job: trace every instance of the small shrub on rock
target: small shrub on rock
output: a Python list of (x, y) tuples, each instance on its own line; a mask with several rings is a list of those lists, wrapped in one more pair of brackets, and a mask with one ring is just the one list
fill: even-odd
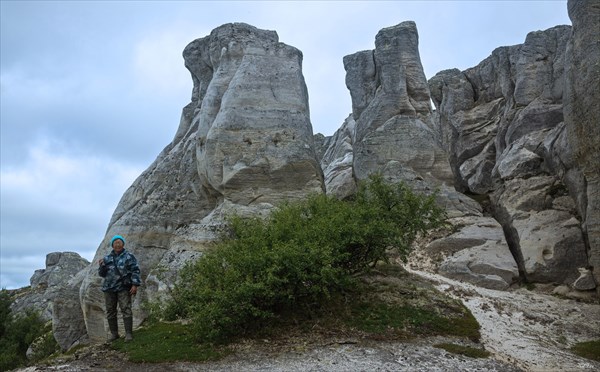
[[(29, 347), (36, 339), (48, 332), (48, 328), (43, 320), (38, 313), (31, 311), (16, 315), (11, 312), (10, 307), (13, 300), (10, 294), (6, 289), (0, 292), (0, 370), (3, 371), (13, 369), (27, 364), (27, 359), (26, 354)], [(43, 349), (50, 354), (56, 350), (56, 343), (53, 338), (49, 342), (49, 348), (53, 350)], [(40, 358), (48, 355), (42, 355), (38, 354), (35, 358)]]
[(403, 259), (410, 251), (411, 245), (417, 235), (440, 225), (445, 214), (434, 202), (434, 195), (428, 197), (415, 194), (403, 184), (386, 184), (381, 176), (374, 176), (360, 187), (356, 197), (349, 201), (341, 201), (322, 194), (309, 196), (305, 201), (283, 204), (266, 219), (232, 217), (229, 222), (229, 234), (201, 259), (182, 269), (180, 280), (173, 290), (173, 300), (166, 310), (167, 315), (192, 319), (196, 337), (203, 342), (225, 342), (234, 337), (259, 329), (267, 322), (286, 312), (309, 312), (335, 293), (339, 293), (353, 285), (356, 276), (367, 271), (378, 262), (387, 259), (387, 250), (394, 247)]

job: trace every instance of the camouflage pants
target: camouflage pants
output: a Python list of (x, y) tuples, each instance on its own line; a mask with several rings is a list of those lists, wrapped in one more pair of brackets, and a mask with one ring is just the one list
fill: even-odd
[(131, 296), (128, 290), (123, 291), (115, 292), (104, 292), (105, 301), (106, 309), (106, 315), (108, 320), (115, 319), (117, 318), (117, 304), (121, 311), (123, 318), (132, 318), (131, 300)]

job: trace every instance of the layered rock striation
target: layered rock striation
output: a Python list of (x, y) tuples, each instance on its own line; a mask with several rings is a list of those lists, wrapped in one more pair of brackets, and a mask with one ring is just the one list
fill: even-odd
[[(345, 198), (355, 190), (356, 183), (374, 173), (382, 173), (388, 180), (405, 182), (417, 191), (428, 193), (438, 190), (438, 202), (447, 208), (454, 234), (448, 232), (426, 246), (426, 256), (440, 256), (444, 258), (457, 254), (447, 262), (434, 264), (435, 268), (449, 276), (472, 281), (487, 287), (505, 289), (518, 278), (518, 270), (498, 222), (484, 215), (481, 207), (476, 201), (456, 191), (453, 186), (453, 175), (446, 151), (437, 133), (436, 116), (431, 107), (431, 98), (427, 81), (421, 63), (418, 47), (418, 34), (415, 23), (411, 21), (383, 29), (375, 36), (375, 50), (360, 52), (344, 57), (344, 66), (346, 70), (346, 84), (352, 97), (352, 113), (339, 130), (329, 140), (329, 145), (321, 161), (324, 171), (327, 193)], [(494, 263), (480, 264), (487, 261), (494, 256)], [(424, 256), (416, 260), (425, 260)]]
[[(134, 302), (135, 325), (145, 318), (141, 302), (166, 297), (180, 267), (190, 260), (198, 259), (219, 233), (228, 214), (264, 215), (280, 202), (304, 198), (308, 193), (325, 192), (343, 199), (354, 194), (358, 182), (377, 172), (390, 181), (403, 181), (417, 191), (437, 194), (439, 203), (447, 208), (450, 227), (421, 244), (414, 257), (417, 266), (428, 261), (429, 267), (445, 275), (495, 289), (506, 289), (519, 280), (567, 284), (585, 291), (596, 287), (600, 257), (599, 168), (598, 93), (598, 2), (569, 1), (569, 13), (574, 24), (530, 33), (522, 45), (498, 48), (480, 64), (464, 71), (446, 69), (427, 81), (419, 58), (417, 26), (411, 21), (381, 30), (375, 37), (375, 49), (344, 56), (346, 83), (352, 99), (352, 113), (332, 137), (313, 136), (300, 50), (279, 42), (276, 33), (239, 23), (223, 25), (185, 47), (183, 57), (194, 84), (190, 103), (184, 107), (176, 136), (125, 193), (113, 215), (93, 262), (109, 251), (108, 241), (114, 233), (126, 236), (126, 248), (138, 256), (145, 284)], [(105, 339), (104, 303), (94, 262), (64, 284), (53, 306), (54, 327), (63, 349), (81, 340), (101, 341)]]
[[(600, 2), (592, 0), (570, 1), (568, 3), (568, 13), (572, 23), (572, 35), (568, 42), (565, 57), (565, 75), (563, 103), (563, 109), (566, 134), (561, 139), (572, 146), (561, 153), (563, 161), (560, 173), (569, 186), (570, 193), (574, 195), (582, 220), (588, 247), (589, 267), (594, 269), (593, 273), (596, 283), (600, 283), (600, 104), (600, 37)], [(583, 274), (581, 282), (586, 282)]]
[[(176, 271), (188, 261), (200, 257), (203, 250), (217, 237), (225, 217), (232, 212), (251, 215), (266, 213), (280, 201), (302, 198), (310, 193), (323, 191), (323, 176), (315, 151), (306, 87), (302, 72), (302, 52), (279, 41), (276, 32), (263, 30), (241, 23), (219, 26), (208, 36), (192, 41), (183, 52), (186, 67), (190, 72), (194, 84), (190, 103), (184, 107), (178, 129), (173, 140), (125, 193), (112, 216), (105, 238), (99, 246), (94, 262), (111, 250), (108, 243), (113, 234), (126, 236), (126, 248), (135, 254), (140, 264), (144, 285), (134, 302), (134, 324), (138, 324), (145, 318), (140, 304), (146, 300), (154, 300), (166, 296), (176, 277)], [(96, 273), (97, 265), (91, 264), (73, 290), (79, 291), (79, 296), (61, 304), (64, 309), (80, 302), (88, 334), (92, 342), (105, 340), (104, 300), (100, 289), (101, 280)]]
[[(591, 177), (584, 175), (583, 161), (577, 162), (574, 153), (597, 154), (597, 149), (583, 149), (568, 136), (581, 120), (572, 112), (571, 122), (565, 119), (570, 99), (568, 71), (573, 70), (573, 40), (578, 40), (578, 31), (568, 26), (558, 26), (547, 30), (530, 33), (523, 44), (495, 49), (492, 55), (473, 68), (461, 71), (455, 69), (440, 72), (429, 81), (433, 100), (437, 109), (436, 121), (437, 135), (447, 150), (458, 190), (490, 199), (492, 215), (502, 224), (506, 238), (524, 279), (534, 282), (558, 282), (572, 285), (580, 278), (580, 269), (593, 265), (587, 258), (596, 244), (589, 240), (590, 231), (585, 224), (587, 192), (585, 186)], [(597, 62), (598, 53), (586, 54), (575, 59), (580, 63), (590, 58)], [(569, 7), (594, 7), (592, 3), (582, 2)], [(595, 25), (587, 24), (591, 29), (598, 28), (598, 16)], [(590, 79), (584, 79), (589, 90)], [(590, 289), (588, 285), (577, 289)], [(589, 118), (582, 121), (589, 123)]]

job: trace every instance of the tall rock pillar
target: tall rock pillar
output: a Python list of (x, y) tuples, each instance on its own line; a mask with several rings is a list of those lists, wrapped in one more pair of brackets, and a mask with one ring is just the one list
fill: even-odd
[(344, 57), (344, 64), (346, 71), (346, 84), (351, 94), (355, 121), (354, 174), (357, 179), (364, 179), (371, 173), (388, 169), (401, 163), (404, 170), (399, 172), (405, 173), (401, 178), (411, 178), (406, 173), (415, 172), (421, 177), (451, 182), (452, 176), (445, 152), (436, 144), (432, 128), (432, 114), (429, 89), (419, 56), (417, 27), (413, 21), (406, 21), (398, 25), (380, 30), (375, 39), (375, 50), (360, 52)]
[(573, 147), (574, 160), (583, 172), (584, 182), (583, 198), (579, 198), (579, 208), (582, 212), (584, 230), (587, 231), (589, 264), (593, 269), (593, 273), (596, 283), (600, 283), (600, 104), (600, 2), (593, 0), (569, 0), (568, 5), (569, 16), (572, 22), (572, 33), (571, 38), (567, 46), (565, 68), (564, 119), (566, 125), (568, 139)]
[(323, 192), (323, 178), (321, 169), (316, 157), (305, 82), (302, 73), (302, 54), (298, 49), (279, 42), (276, 31), (261, 30), (243, 23), (221, 25), (205, 37), (192, 41), (183, 52), (185, 65), (190, 72), (194, 84), (190, 103), (184, 107), (179, 127), (172, 141), (124, 194), (111, 219), (106, 234), (82, 280), (73, 286), (80, 286), (80, 301), (87, 332), (91, 341), (103, 341), (105, 337), (104, 299), (100, 290), (101, 279), (97, 274), (97, 260), (110, 251), (109, 242), (112, 235), (119, 234), (126, 238), (126, 248), (135, 254), (141, 266), (143, 285), (134, 303), (134, 325), (140, 324), (145, 315), (140, 305), (144, 300), (154, 300), (168, 294), (169, 288), (176, 280), (178, 270), (188, 261), (196, 259), (217, 236), (227, 214), (233, 212), (244, 215), (266, 213), (281, 201), (301, 198), (312, 192)]

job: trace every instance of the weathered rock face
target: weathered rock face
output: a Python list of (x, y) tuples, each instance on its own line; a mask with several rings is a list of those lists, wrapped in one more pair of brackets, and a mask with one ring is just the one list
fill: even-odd
[(57, 298), (60, 290), (83, 269), (89, 265), (88, 261), (75, 252), (53, 252), (46, 255), (45, 269), (36, 270), (30, 280), (31, 287), (29, 291), (21, 297), (17, 298), (11, 306), (11, 310), (15, 313), (21, 313), (27, 310), (39, 311), (43, 319), (47, 320), (51, 320), (53, 316), (52, 302)]
[(409, 21), (383, 29), (375, 37), (375, 51), (363, 51), (344, 57), (344, 66), (346, 70), (346, 83), (351, 95), (353, 113), (333, 137), (321, 164), (325, 172), (325, 181), (327, 192), (339, 196), (345, 196), (355, 188), (354, 182), (363, 180), (373, 173), (379, 172), (392, 181), (403, 181), (420, 192), (430, 192), (436, 188), (440, 188), (440, 203), (450, 209), (450, 215), (481, 214), (481, 209), (474, 201), (454, 191), (451, 185), (453, 177), (446, 153), (435, 138), (434, 123), (430, 102), (430, 94), (419, 56), (417, 28), (414, 22)]
[(341, 128), (337, 130), (333, 136), (326, 139), (323, 145), (326, 148), (320, 162), (324, 175), (324, 181), (327, 194), (334, 195), (340, 199), (353, 195), (356, 191), (356, 182), (353, 175), (353, 149), (355, 129), (355, 122), (352, 114), (344, 122)]
[[(12, 313), (20, 313), (30, 310), (38, 311), (42, 318), (47, 321), (52, 320), (54, 337), (62, 349), (66, 350), (79, 342), (87, 341), (87, 339), (81, 304), (79, 300), (79, 288), (85, 268), (91, 263), (74, 252), (53, 252), (46, 255), (46, 265), (45, 269), (36, 270), (30, 280), (31, 285), (30, 289), (17, 298), (11, 306)], [(56, 306), (61, 303), (65, 306)]]
[(528, 281), (573, 283), (579, 276), (579, 268), (588, 266), (585, 238), (581, 223), (582, 209), (579, 205), (584, 198), (578, 190), (582, 182), (581, 172), (572, 162), (572, 147), (565, 135), (567, 124), (563, 120), (563, 93), (565, 89), (565, 72), (571, 66), (564, 60), (571, 35), (571, 26), (558, 26), (548, 30), (529, 33), (523, 45), (499, 48), (477, 66), (464, 71), (448, 70), (440, 72), (429, 81), (433, 100), (437, 108), (436, 122), (437, 136), (449, 152), (458, 190), (470, 193), (490, 196), (494, 217), (503, 225), (507, 241), (523, 275)]
[[(302, 55), (297, 49), (278, 42), (277, 33), (242, 24), (226, 24), (186, 46), (183, 56), (194, 83), (191, 102), (184, 107), (177, 134), (152, 165), (129, 188), (118, 205), (94, 260), (109, 252), (109, 238), (115, 233), (126, 236), (126, 248), (138, 256), (145, 284), (134, 302), (135, 325), (145, 318), (140, 303), (165, 297), (181, 266), (198, 258), (219, 232), (226, 215), (233, 212), (244, 215), (267, 214), (279, 201), (302, 198), (311, 192), (323, 192), (345, 199), (356, 191), (356, 183), (379, 171), (389, 181), (403, 181), (420, 193), (439, 190), (438, 202), (447, 208), (452, 229), (438, 233), (433, 241), (425, 242), (423, 252), (440, 259), (432, 265), (443, 274), (490, 288), (506, 289), (521, 276), (530, 281), (563, 282), (585, 291), (596, 286), (599, 262), (600, 201), (598, 106), (591, 103), (598, 101), (598, 4), (591, 1), (569, 2), (569, 11), (574, 24), (531, 33), (522, 45), (499, 48), (477, 66), (465, 71), (444, 70), (427, 82), (420, 62), (417, 30), (413, 21), (380, 30), (375, 39), (375, 49), (345, 56), (346, 83), (352, 98), (352, 113), (333, 137), (313, 136), (309, 115), (307, 91), (301, 71)], [(65, 284), (52, 312), (60, 345), (65, 349), (88, 337), (93, 341), (105, 340), (104, 301), (94, 263)], [(431, 98), (438, 109), (431, 110)]]
[(185, 50), (186, 64), (194, 77), (194, 81), (209, 81), (191, 124), (199, 127), (196, 136), (196, 155), (199, 175), (204, 186), (219, 193), (220, 197), (243, 206), (262, 203), (274, 204), (280, 201), (304, 196), (309, 191), (322, 191), (322, 180), (321, 171), (316, 159), (308, 106), (308, 96), (301, 70), (302, 54), (297, 49), (278, 42), (276, 32), (253, 29), (249, 26), (236, 24), (222, 26), (214, 30), (209, 37), (193, 41)]
[(346, 84), (351, 94), (355, 127), (353, 170), (357, 180), (365, 179), (371, 173), (382, 170), (391, 162), (397, 161), (423, 177), (451, 182), (452, 175), (448, 166), (446, 154), (437, 146), (433, 134), (429, 91), (419, 56), (418, 45), (418, 35), (415, 23), (408, 21), (395, 26), (383, 29), (375, 37), (375, 51), (365, 51), (344, 57), (344, 66), (346, 70)]
[[(416, 253), (410, 262), (421, 269), (432, 256), (438, 257), (432, 268), (446, 275), (466, 280), (491, 288), (506, 288), (518, 278), (517, 267), (502, 233), (499, 222), (484, 216), (481, 206), (473, 200), (455, 191), (452, 186), (453, 176), (444, 146), (444, 140), (438, 135), (440, 131), (431, 108), (429, 91), (419, 57), (417, 31), (414, 22), (405, 22), (396, 26), (383, 29), (376, 35), (375, 51), (363, 51), (345, 57), (346, 83), (352, 97), (353, 113), (336, 133), (325, 141), (328, 147), (320, 163), (324, 171), (327, 193), (343, 198), (355, 192), (356, 182), (365, 179), (372, 173), (381, 172), (387, 180), (404, 182), (418, 192), (430, 193), (436, 188), (439, 192), (438, 202), (447, 208), (455, 234), (448, 232), (427, 245), (424, 254)], [(481, 232), (479, 238), (463, 237), (475, 231)], [(483, 237), (484, 232), (494, 231), (493, 236)]]
[(575, 194), (583, 220), (583, 224), (589, 246), (589, 265), (594, 268), (593, 273), (596, 283), (600, 283), (600, 107), (598, 103), (600, 99), (600, 42), (598, 36), (600, 32), (600, 3), (592, 0), (570, 1), (568, 3), (568, 12), (573, 26), (572, 35), (567, 45), (565, 66), (564, 119), (566, 125), (568, 142), (572, 143), (572, 157), (581, 173), (582, 182), (576, 183)]
[(454, 218), (449, 220), (455, 232), (445, 237), (437, 239), (425, 246), (424, 250), (434, 254), (441, 254), (444, 258), (438, 268), (438, 272), (446, 277), (464, 280), (482, 287), (504, 290), (517, 280), (519, 276), (518, 268), (506, 242), (502, 228), (497, 221), (490, 217), (476, 216), (468, 216), (466, 217)]
[[(502, 235), (502, 229), (498, 222), (483, 215), (482, 207), (473, 200), (455, 191), (452, 186), (453, 176), (444, 146), (444, 141), (439, 137), (434, 114), (431, 109), (429, 91), (418, 52), (418, 37), (415, 22), (406, 22), (384, 29), (377, 34), (374, 51), (363, 51), (345, 57), (346, 83), (352, 97), (353, 113), (336, 133), (325, 141), (328, 147), (320, 163), (324, 171), (327, 193), (342, 198), (349, 196), (356, 191), (356, 182), (367, 178), (370, 174), (378, 172), (391, 182), (403, 181), (418, 192), (430, 193), (436, 188), (439, 192), (438, 202), (446, 207), (455, 230), (464, 229), (469, 232), (484, 227), (502, 237), (497, 239), (492, 237), (479, 239), (474, 244), (472, 239), (462, 239), (450, 233), (430, 243), (426, 250), (430, 256), (437, 256), (447, 260), (442, 264), (436, 263), (434, 268), (450, 276), (468, 280), (490, 288), (507, 288), (518, 276), (515, 262)], [(412, 261), (428, 261), (428, 258), (418, 255)], [(494, 256), (494, 262), (482, 264)], [(423, 262), (418, 262), (415, 267), (422, 267)]]
[(80, 287), (88, 271), (84, 269), (59, 288), (52, 305), (52, 318), (53, 334), (55, 339), (63, 351), (65, 351), (79, 344), (83, 344), (87, 343), (89, 339), (87, 335), (86, 324), (83, 314), (82, 304), (80, 300)]
[[(134, 301), (134, 325), (139, 324), (145, 315), (140, 305), (144, 300), (162, 298), (175, 278), (177, 270), (188, 260), (196, 259), (217, 235), (227, 213), (252, 214), (265, 213), (282, 200), (299, 199), (312, 192), (323, 192), (323, 175), (316, 156), (309, 114), (308, 96), (302, 72), (302, 54), (297, 49), (279, 42), (276, 32), (261, 30), (249, 25), (236, 23), (220, 26), (208, 36), (191, 42), (184, 50), (183, 56), (194, 83), (191, 102), (184, 108), (179, 127), (172, 142), (164, 149), (155, 161), (124, 194), (110, 222), (106, 235), (96, 254), (95, 261), (110, 251), (108, 241), (113, 234), (121, 234), (127, 239), (126, 248), (138, 257), (145, 285)], [(88, 335), (93, 342), (105, 340), (104, 300), (100, 289), (101, 281), (96, 272), (97, 265), (92, 264), (85, 271), (81, 283), (80, 299)], [(58, 303), (58, 307), (70, 307), (69, 303)], [(74, 282), (71, 292), (79, 288)]]

